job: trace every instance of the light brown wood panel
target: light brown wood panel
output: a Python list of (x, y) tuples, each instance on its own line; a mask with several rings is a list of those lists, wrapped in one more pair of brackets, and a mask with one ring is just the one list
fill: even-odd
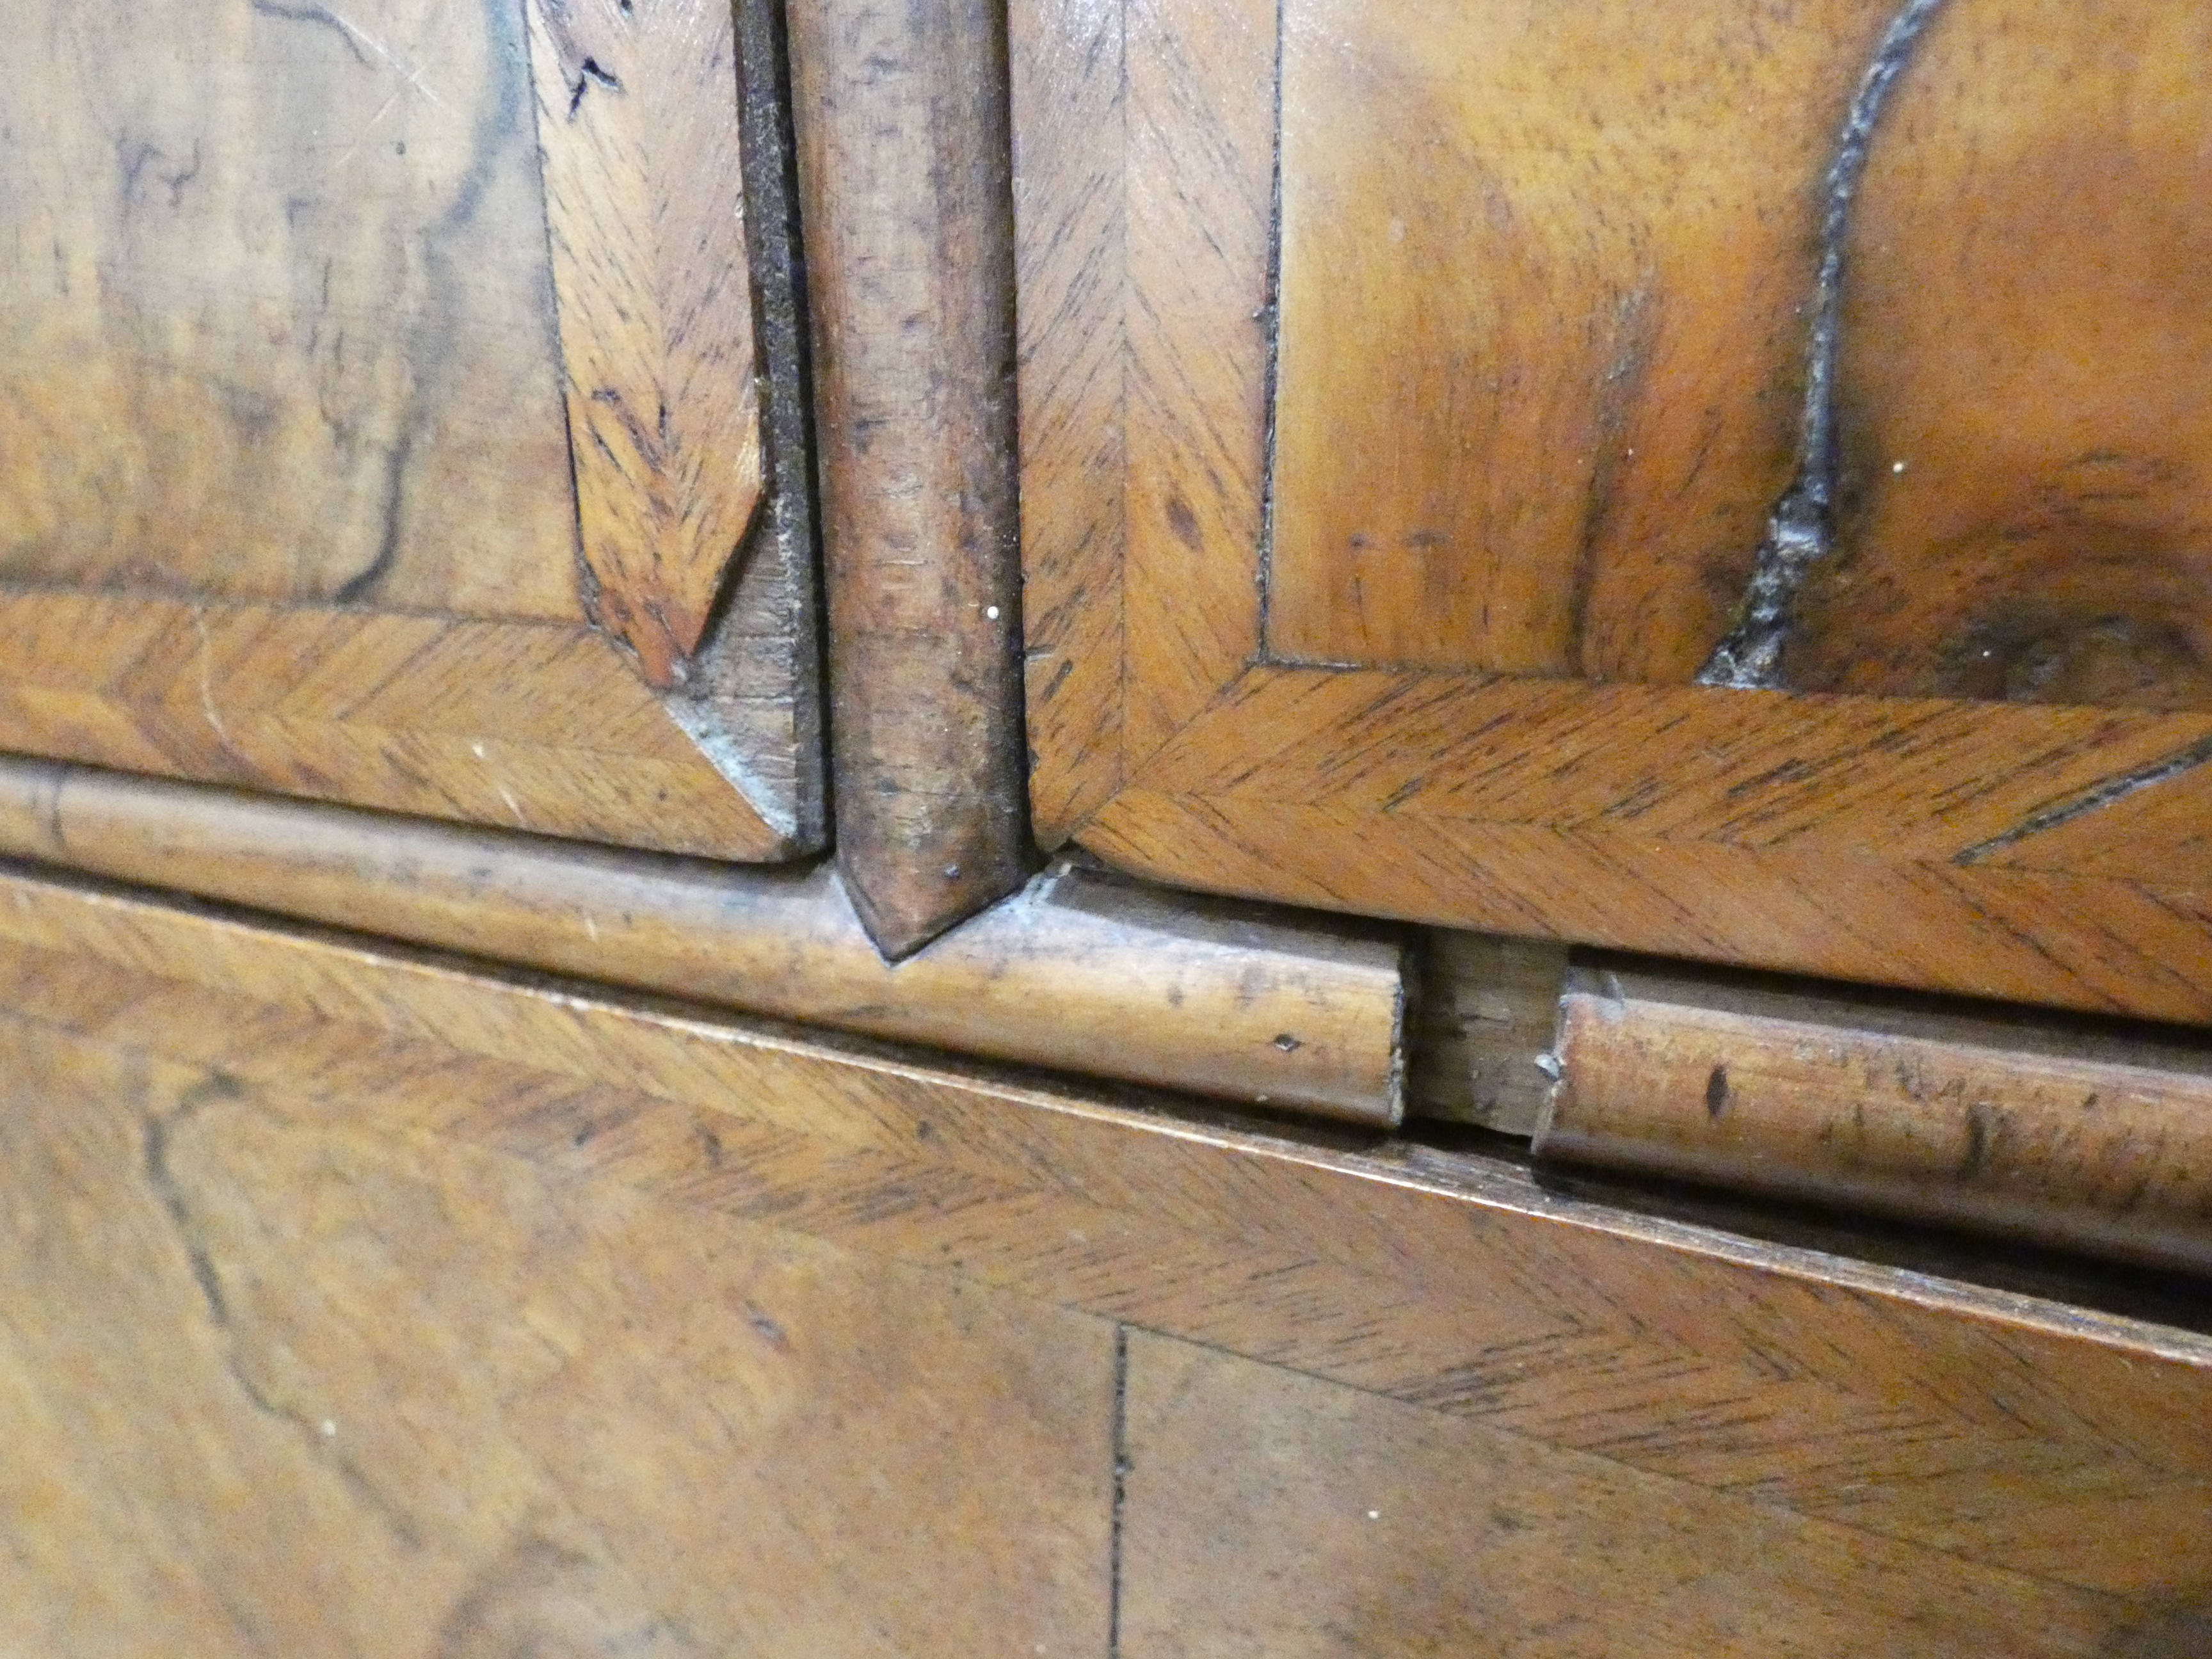
[[(1061, 735), (1036, 755), (1029, 784), (1039, 820), (1052, 825), (1085, 816), (1119, 784), (1122, 757), (1119, 686), (1125, 641), (1118, 567), (1101, 564), (1092, 543), (1122, 539), (1126, 465), (1122, 407), (1127, 341), (1118, 304), (1127, 252), (1119, 182), (1127, 148), (1120, 79), (1097, 72), (1100, 63), (1123, 60), (1124, 21), (1120, 8), (1066, 2), (1010, 9), (1009, 28), (1020, 35), (1009, 55), (1017, 192), (1031, 179), (1089, 179), (1090, 185), (1021, 202), (1017, 217), (1054, 215), (1054, 229), (1018, 247), (1017, 310), (1022, 379), (1021, 463), (1025, 477), (1070, 475), (1083, 482), (1069, 490), (1024, 491), (1021, 503), (1024, 568), (1055, 574), (1024, 581), (1023, 624), (1026, 698), (1031, 721), (1049, 721)], [(1058, 366), (1054, 384), (1042, 386), (1028, 367), (1041, 362)], [(1089, 760), (1081, 770), (1051, 758), (1079, 746)], [(1062, 576), (1081, 572), (1109, 584), (1102, 592)], [(1065, 349), (1079, 340), (1090, 349), (1078, 356)]]
[(1742, 1561), (1747, 1540), (1799, 1539), (1809, 1554), (1746, 1585), (1785, 1585), (1799, 1565), (1816, 1579), (1835, 1526), (1923, 1585), (1955, 1585), (1967, 1569), (2037, 1581), (2036, 1606), (2106, 1606), (2116, 1628), (2204, 1598), (2212, 1501), (2212, 1340), (2192, 1330), (1635, 1213), (1542, 1189), (1514, 1168), (1388, 1143), (1362, 1151), (1152, 1103), (1030, 1085), (402, 954), (12, 875), (0, 882), (0, 998), (14, 1021), (145, 1055), (337, 1123), (497, 1151), (557, 1175), (646, 1193), (705, 1224), (733, 1216), (1127, 1322), (1479, 1425), (1568, 1479), (1650, 1477), (1713, 1550)]
[(10, 59), (0, 188), (9, 203), (0, 378), (8, 578), (73, 586), (189, 588), (225, 599), (369, 600), (415, 611), (576, 620), (567, 441), (552, 366), (552, 304), (519, 14), (501, 3), (375, 0), (342, 8), (162, 0), (160, 4), (9, 5)]
[[(1278, 183), (1273, 149), (1274, 8), (1174, 3), (1125, 13), (1121, 35), (1026, 0), (1014, 8), (1018, 238), (1023, 278), (1027, 604), (1053, 623), (1029, 688), (1038, 832), (1170, 883), (1512, 933), (2172, 1019), (2212, 1020), (2212, 931), (2195, 854), (2212, 805), (2212, 723), (2179, 697), (1988, 702), (1949, 679), (1905, 697), (1563, 678), (1629, 672), (1567, 650), (1596, 627), (1543, 596), (1572, 574), (1583, 533), (1560, 501), (1595, 488), (1601, 449), (1706, 483), (1752, 479), (1714, 581), (1628, 574), (1605, 604), (1621, 647), (1676, 653), (1664, 678), (1691, 678), (1741, 609), (1765, 517), (1790, 479), (1805, 365), (1801, 304), (1818, 289), (1820, 179), (1853, 88), (1893, 18), (1874, 5), (1818, 6), (1771, 17), (1715, 3), (1655, 27), (1631, 7), (1334, 9), (1305, 0), (1284, 10), (1280, 246), (1265, 235)], [(1960, 29), (2073, 40), (2100, 69), (2084, 95), (2142, 100), (2160, 204), (2186, 183), (2170, 163), (2195, 105), (2157, 102), (2165, 40), (2201, 25), (2189, 8), (2145, 0), (2075, 24), (2022, 1), (1934, 11), (1870, 149), (1865, 202), (1959, 199), (1974, 142), (1954, 120), (1918, 168), (1886, 160), (1885, 141), (1917, 130), (1911, 88), (1960, 83)], [(1359, 459), (1389, 457), (1413, 506), (1449, 478), (1466, 512), (1534, 526), (1553, 539), (1494, 593), (1469, 578), (1377, 576), (1376, 635), (1281, 643), (1315, 587), (1295, 567), (1297, 492), (1357, 506), (1398, 501)], [(1377, 325), (1411, 360), (1399, 422), (1357, 437), (1382, 394), (1293, 377), (1301, 358), (1379, 374), (1362, 284), (1393, 289), (1386, 319), (1428, 304), (1388, 274), (1414, 268), (1440, 289), (1426, 323), (1531, 355), (1474, 376), (1474, 404), (1420, 390), (1457, 362), (1407, 322)], [(1342, 234), (1331, 209), (1362, 167), (1474, 204)], [(2127, 675), (2131, 652), (2179, 664), (2169, 607), (2148, 621), (2080, 621), (2081, 675)], [(1406, 629), (1452, 626), (1462, 609), (1534, 653), (1410, 667)], [(1443, 261), (1439, 238), (1536, 235), (1504, 187), (1510, 173), (1552, 227), (1528, 260)], [(1648, 236), (1571, 180), (1626, 192), (1656, 167), (1686, 194)], [(1655, 489), (1643, 531), (1607, 509), (1604, 532), (1687, 550), (1711, 518)], [(1857, 391), (1880, 342), (1850, 345), (1833, 441), (1848, 459), (1870, 441)], [(1771, 431), (1708, 441), (1692, 389), (1709, 386)], [(1698, 114), (1723, 83), (1729, 108), (1763, 108), (1760, 145), (1733, 143)], [(1070, 103), (1120, 112), (1096, 146), (1061, 143), (1051, 112)], [(1681, 417), (1672, 437), (1645, 439), (1632, 410), (1569, 405), (1634, 396)], [(2093, 477), (2050, 512), (2136, 524)], [(1809, 628), (1821, 583), (1863, 568), (1850, 542), (1785, 614)], [(1508, 478), (1472, 451), (1423, 459), (1424, 434), (1519, 455)], [(1063, 649), (1107, 650), (1121, 641), (1120, 673), (1060, 672)], [(1799, 340), (1763, 372), (1741, 359), (1783, 323)], [(2180, 410), (2199, 379), (2179, 352), (2160, 382)], [(2133, 293), (2154, 252), (2137, 238), (2112, 280)], [(1123, 338), (1118, 387), (1090, 343), (1103, 327)], [(1683, 265), (1683, 297), (1660, 306), (1661, 253)], [(1092, 454), (1064, 435), (1077, 421), (1120, 434)], [(2051, 665), (2076, 649), (2045, 632), (2019, 648)], [(2041, 92), (2016, 112), (2027, 127), (2063, 121)], [(1852, 535), (1863, 499), (1838, 484), (1830, 506)], [(2004, 99), (1976, 79), (1975, 119), (2002, 119)], [(1276, 404), (1265, 395), (1280, 260)], [(1497, 142), (1472, 161), (1455, 109)], [(2112, 307), (2110, 326), (2157, 338), (2143, 315)], [(1514, 96), (1457, 101), (1463, 76)], [(1630, 76), (1626, 99), (1583, 57)], [(2116, 358), (2112, 397), (2142, 378)]]
[[(1666, 12), (1626, 4), (1575, 9), (1295, 0), (1286, 16), (1283, 70), (1281, 298), (1268, 646), (1284, 658), (1463, 666), (1513, 672), (1686, 681), (1705, 663), (1743, 595), (1765, 518), (1796, 467), (1831, 161), (1862, 77), (1900, 8), (1883, 0)], [(1817, 563), (1776, 684), (1801, 689), (2178, 707), (2206, 706), (2209, 410), (2197, 367), (2212, 351), (2212, 321), (2183, 275), (2205, 264), (2198, 154), (2212, 125), (2212, 93), (2186, 70), (2212, 44), (2198, 8), (2143, 0), (2082, 12), (2057, 0), (1975, 0), (1928, 8), (1863, 145), (1865, 175), (1843, 222), (1832, 554)]]
[(1789, 385), (1802, 353), (1818, 176), (1857, 76), (1892, 9), (1887, 0), (1809, 0), (1778, 16), (1751, 6), (1462, 4), (1423, 0), (1382, 7), (1291, 0), (1283, 40), (1281, 301), (1268, 645), (1285, 659), (1473, 667), (1515, 673), (1689, 680), (1724, 629), (1770, 504), (1789, 480), (1796, 411)]
[[(1127, 263), (1121, 302), (1129, 310), (1123, 368), (1126, 568), (1120, 595), (1124, 617), (1122, 690), (1125, 757), (1132, 771), (1217, 695), (1218, 685), (1262, 643), (1251, 573), (1217, 556), (1221, 548), (1251, 544), (1262, 531), (1268, 369), (1267, 307), (1242, 279), (1267, 262), (1272, 212), (1268, 198), (1239, 187), (1273, 166), (1274, 16), (1266, 5), (1237, 0), (1218, 6), (1125, 7), (1122, 210)], [(1030, 380), (1052, 384), (1065, 343), (1032, 357)], [(1114, 543), (1100, 540), (1077, 579), (1086, 581)]]
[[(1099, 1653), (1107, 1625), (1112, 1330), (1103, 1322), (845, 1252), (751, 1222), (704, 1215), (534, 1160), (390, 1127), (297, 1071), (248, 1080), (144, 1047), (125, 1022), (98, 1040), (13, 1016), (0, 1018), (0, 1208), (10, 1223), (0, 1280), (0, 1648), (20, 1655), (369, 1656), (860, 1654)], [(433, 1099), (459, 1082), (422, 1079)]]
[(1162, 1337), (1133, 1332), (1127, 1353), (1120, 1652), (1132, 1659), (1193, 1659), (1209, 1655), (1326, 1656), (1509, 1654), (1534, 1659), (1686, 1655), (1913, 1656), (2090, 1655), (2178, 1621), (2033, 1578), (1930, 1557), (1846, 1527), (1751, 1510), (1588, 1455), (1546, 1455), (1482, 1425)]
[(1268, 204), (1237, 186), (1271, 165), (1273, 15), (1261, 5), (1126, 9), (1021, 4), (1009, 9), (1017, 204), (1017, 306), (1022, 332), (1020, 430), (1032, 799), (1040, 840), (1055, 847), (1201, 707), (1258, 644), (1248, 571), (1217, 556), (1259, 537), (1267, 362), (1264, 297), (1239, 283), (1267, 258)]
[[(0, 95), (0, 603), (10, 616), (0, 697), (0, 746), (82, 760), (719, 856), (778, 859), (818, 846), (823, 833), (806, 555), (775, 542), (716, 627), (708, 623), (760, 485), (758, 422), (716, 414), (755, 398), (747, 254), (734, 213), (738, 88), (726, 36), (693, 40), (721, 69), (637, 88), (657, 109), (649, 149), (553, 132), (548, 198), (521, 9), (493, 1), (365, 0), (344, 6), (168, 0), (9, 14), (11, 77)], [(596, 520), (581, 568), (562, 374), (592, 393), (617, 382), (684, 434), (680, 454), (633, 453), (625, 482), (686, 523), (710, 507), (674, 587), (659, 548), (638, 568), (605, 562)], [(673, 261), (708, 226), (718, 238), (685, 268), (708, 292), (672, 295), (647, 255)], [(604, 617), (635, 643), (663, 702), (592, 622)], [(605, 471), (580, 427), (586, 495), (605, 505)], [(627, 303), (636, 327), (605, 338), (608, 307)], [(562, 223), (560, 270), (547, 254), (548, 210)], [(689, 175), (702, 167), (719, 180), (708, 204)], [(657, 614), (676, 631), (647, 636), (631, 623)], [(648, 219), (665, 244), (644, 250), (632, 234)], [(690, 301), (723, 319), (690, 327)], [(753, 482), (699, 477), (724, 465)], [(572, 349), (564, 371), (556, 294)]]

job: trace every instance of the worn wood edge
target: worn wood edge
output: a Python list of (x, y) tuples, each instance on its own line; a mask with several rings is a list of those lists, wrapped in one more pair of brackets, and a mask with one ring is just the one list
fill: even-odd
[(851, 0), (805, 0), (787, 10), (815, 382), (822, 494), (836, 854), (863, 923), (886, 956), (900, 958), (1022, 884), (1034, 866), (1028, 823), (1023, 721), (1014, 366), (1014, 254), (1003, 9), (981, 0), (932, 0), (900, 9)]
[(735, 0), (736, 63), (745, 203), (744, 230), (752, 283), (753, 331), (762, 361), (760, 415), (766, 493), (703, 640), (665, 700), (672, 714), (769, 823), (787, 832), (786, 859), (823, 851), (830, 837), (820, 569), (805, 293), (781, 9), (776, 0)]
[(143, 592), (91, 592), (0, 584), (0, 747), (22, 753), (697, 856), (764, 862), (786, 856), (789, 842), (699, 750), (604, 635), (586, 626), (286, 605), (218, 603)]
[(2182, 1031), (2091, 1024), (2039, 1030), (1996, 1012), (1842, 998), (1626, 963), (1574, 968), (1562, 997), (1556, 1059), (1560, 1076), (1534, 1133), (1537, 1154), (1963, 1228), (2165, 1268), (2212, 1274), (2212, 1041)]
[[(961, 1092), (1038, 1117), (1124, 1130), (1124, 1143), (1234, 1151), (1267, 1166), (1304, 1171), (1416, 1201), (1432, 1199), (1803, 1285), (2045, 1335), (2212, 1373), (2212, 1332), (1867, 1260), (1837, 1249), (1757, 1239), (1727, 1227), (1632, 1209), (1547, 1187), (1520, 1164), (1401, 1139), (1344, 1145), (1334, 1130), (1209, 1111), (1205, 1103), (1008, 1074), (983, 1060), (902, 1050), (744, 1013), (707, 1011), (606, 984), (544, 977), (409, 942), (333, 931), (315, 921), (203, 908), (191, 896), (106, 884), (95, 874), (42, 863), (0, 865), (0, 939), (40, 951), (86, 950), (118, 966), (235, 994), (242, 962), (255, 965), (254, 993), (331, 1018), (341, 1000), (349, 1018), (390, 1024), (395, 1034), (416, 1035), (415, 1012), (486, 998), (511, 999), (619, 1023), (650, 1044), (694, 1040)], [(337, 995), (332, 977), (366, 971), (398, 975), (411, 988), (404, 999)], [(659, 1090), (668, 1082), (657, 1073), (632, 1076), (588, 1060), (593, 1075)], [(468, 1015), (440, 1027), (440, 1041), (475, 1042), (481, 1022)], [(678, 1068), (675, 1099), (703, 1087), (720, 1103), (725, 1091)], [(1236, 1193), (1214, 1189), (1208, 1207), (1236, 1206)], [(1393, 1259), (1398, 1249), (1386, 1237), (1371, 1242)], [(97, 925), (102, 916), (123, 924), (119, 935)], [(1335, 1242), (1364, 1255), (1356, 1234)], [(1291, 1232), (1308, 1222), (1283, 1217)]]
[[(107, 884), (70, 867), (0, 865), (0, 885), (15, 902), (0, 908), (0, 935), (43, 951), (82, 946), (133, 969), (235, 991), (230, 959), (191, 951), (189, 939), (204, 932), (270, 965), (315, 962), (400, 973), (422, 982), (427, 1006), (453, 993), (511, 997), (622, 1018), (651, 1040), (693, 1037), (970, 1093), (1054, 1117), (1116, 1126), (1152, 1139), (1226, 1149), (1406, 1194), (1458, 1201), (1814, 1285), (1845, 1287), (1887, 1301), (2093, 1341), (2114, 1349), (2212, 1369), (2212, 1333), (1861, 1259), (1839, 1250), (1758, 1240), (1726, 1227), (1620, 1207), (1542, 1186), (1522, 1164), (1407, 1140), (1347, 1143), (1322, 1127), (1210, 1112), (1205, 1103), (1038, 1079), (951, 1055), (922, 1053), (745, 1014), (715, 1012), (600, 983), (538, 977), (436, 949), (333, 930), (306, 918), (262, 919), (246, 912), (197, 907), (191, 897)], [(101, 936), (62, 939), (24, 921), (26, 896), (163, 930), (151, 953)], [(313, 975), (293, 981), (297, 996), (315, 1000)]]
[(1406, 986), (1402, 944), (1382, 929), (1315, 927), (1254, 906), (1188, 901), (1063, 866), (900, 963), (886, 963), (865, 932), (835, 869), (756, 871), (635, 854), (0, 756), (0, 852), (428, 945), (732, 1007), (981, 1054), (1389, 1127), (1402, 1115)]

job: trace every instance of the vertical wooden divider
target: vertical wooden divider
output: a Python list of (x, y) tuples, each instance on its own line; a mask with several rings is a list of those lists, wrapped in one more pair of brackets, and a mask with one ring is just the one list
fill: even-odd
[(797, 0), (787, 15), (821, 455), (838, 858), (860, 915), (884, 955), (898, 958), (1021, 884), (1030, 866), (1023, 744), (1016, 480), (1012, 194), (1003, 13), (988, 0)]

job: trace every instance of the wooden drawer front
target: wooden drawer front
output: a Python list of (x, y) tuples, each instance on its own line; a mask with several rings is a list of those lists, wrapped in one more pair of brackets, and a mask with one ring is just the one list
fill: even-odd
[(1140, 1654), (1450, 1652), (2085, 1656), (2198, 1650), (2212, 1518), (2212, 1342), (2192, 1330), (1638, 1214), (1540, 1188), (1521, 1170), (1388, 1143), (1351, 1152), (1161, 1098), (1102, 1097), (295, 933), (13, 874), (0, 879), (0, 1647), (12, 1652), (465, 1654), (994, 1653)]
[(803, 457), (777, 434), (796, 426), (796, 319), (786, 292), (756, 320), (753, 271), (774, 302), (787, 207), (740, 199), (781, 188), (774, 155), (747, 155), (732, 14), (687, 0), (449, 5), (378, 0), (337, 9), (192, 1), (53, 8), (10, 2), (10, 76), (0, 96), (0, 747), (511, 826), (736, 858), (778, 857), (818, 844), (823, 830)]
[(1030, 726), (1041, 828), (1166, 881), (1470, 927), (2184, 1020), (2212, 1019), (2212, 403), (2202, 153), (2212, 130), (2202, 9), (2150, 0), (2087, 12), (2040, 0), (1677, 9), (1291, 0), (1273, 4), (1094, 8), (1016, 0), (1013, 47)]

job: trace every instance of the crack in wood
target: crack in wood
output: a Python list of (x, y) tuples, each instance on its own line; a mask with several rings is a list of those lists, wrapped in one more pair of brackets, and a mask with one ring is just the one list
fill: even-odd
[(620, 93), (623, 89), (620, 78), (602, 67), (593, 58), (586, 57), (582, 62), (580, 73), (574, 82), (568, 109), (568, 118), (572, 121), (576, 118), (586, 92), (594, 82), (612, 92)]
[(1111, 1465), (1108, 1604), (1108, 1659), (1121, 1659), (1125, 1563), (1125, 1538), (1128, 1476), (1133, 1472), (1127, 1432), (1127, 1395), (1129, 1369), (1129, 1326), (1119, 1323), (1115, 1328), (1110, 1446)]
[(1825, 181), (1818, 265), (1795, 476), (1771, 509), (1736, 621), (1695, 677), (1696, 684), (1735, 689), (1780, 689), (1781, 657), (1791, 629), (1796, 599), (1809, 571), (1832, 552), (1836, 477), (1835, 379), (1840, 338), (1840, 310), (1850, 209), (1864, 172), (1877, 122), (1891, 90), (1942, 0), (1906, 0), (1887, 29), (1846, 114)]
[(276, 1398), (246, 1364), (243, 1335), (204, 1231), (171, 1164), (173, 1137), (207, 1106), (246, 1099), (246, 1085), (225, 1073), (215, 1072), (184, 1092), (170, 1114), (148, 1114), (143, 1137), (143, 1159), (147, 1182), (173, 1230), (222, 1350), (222, 1365), (254, 1411), (295, 1432), (315, 1461), (328, 1464), (355, 1498), (384, 1521), (396, 1540), (410, 1551), (420, 1551), (424, 1540), (414, 1521), (373, 1483), (349, 1456), (331, 1447), (324, 1425)]

